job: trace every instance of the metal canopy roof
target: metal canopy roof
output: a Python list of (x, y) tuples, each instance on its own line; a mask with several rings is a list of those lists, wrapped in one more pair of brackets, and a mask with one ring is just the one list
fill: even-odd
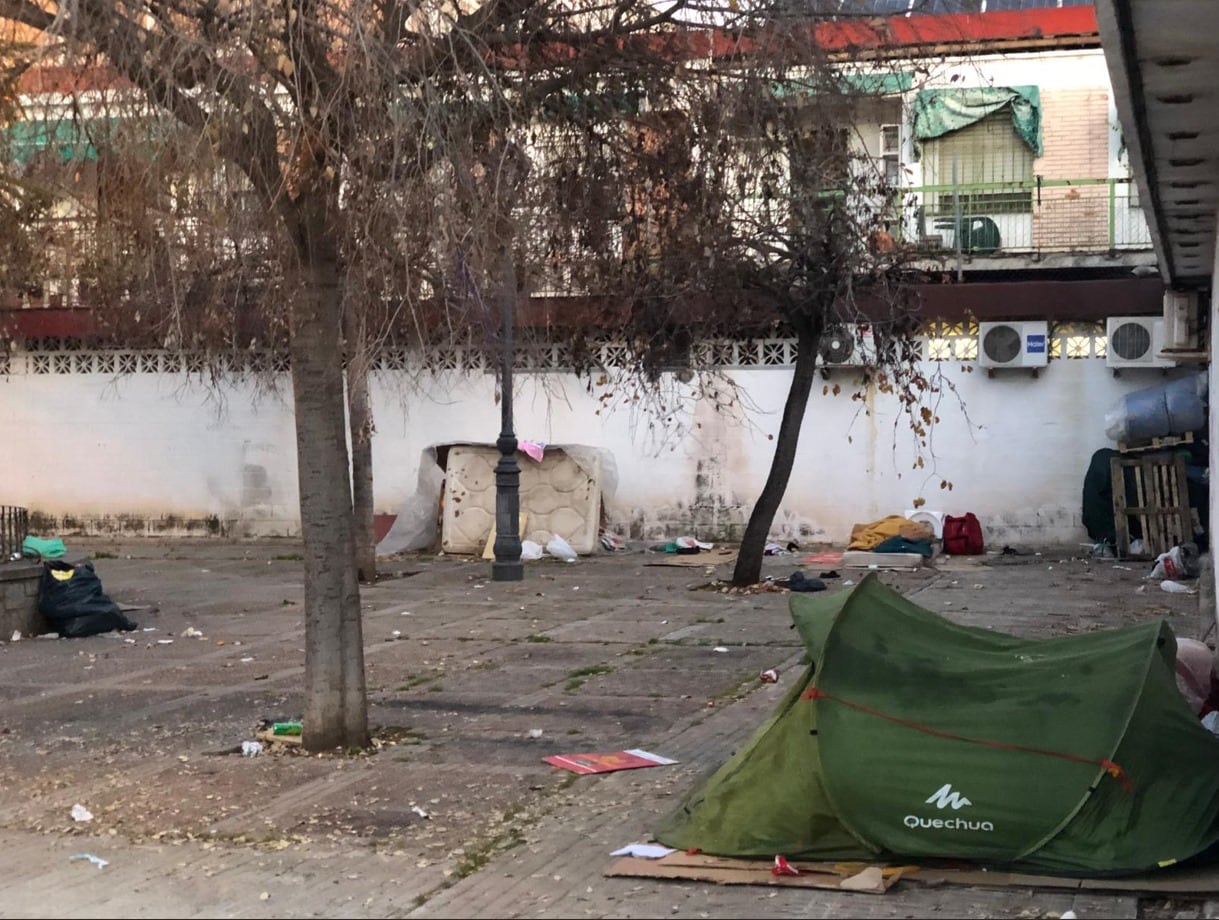
[(1097, 16), (1118, 111), (1163, 275), (1170, 286), (1203, 287), (1209, 283), (1216, 243), (1216, 216), (1219, 202), (1219, 4), (1214, 0), (1097, 0)]

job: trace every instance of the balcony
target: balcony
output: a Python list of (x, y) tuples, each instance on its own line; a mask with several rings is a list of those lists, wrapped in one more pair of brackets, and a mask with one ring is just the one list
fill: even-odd
[(902, 210), (897, 236), (931, 257), (955, 254), (959, 247), (963, 256), (993, 258), (1009, 256), (1038, 259), (1048, 255), (1112, 255), (1152, 251), (1151, 233), (1137, 198), (1137, 190), (1129, 179), (1095, 178), (1052, 180), (1036, 177), (1031, 180), (986, 183), (913, 187), (901, 191)]

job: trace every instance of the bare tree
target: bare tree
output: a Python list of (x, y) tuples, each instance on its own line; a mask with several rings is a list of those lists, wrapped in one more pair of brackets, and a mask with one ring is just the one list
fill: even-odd
[[(175, 281), (203, 292), (202, 312), (216, 310), (211, 297), (226, 287), (262, 295), (266, 305), (285, 304), (297, 433), (301, 521), (305, 547), (306, 646), (304, 707), (305, 745), (311, 749), (366, 746), (369, 740), (345, 410), (342, 327), (344, 298), (342, 175), (356, 85), (340, 48), (358, 47), (366, 22), (322, 5), (280, 7), (198, 4), (148, 6), (85, 2), (57, 10), (30, 3), (6, 3), (0, 12), (42, 33), (40, 72), (48, 76), (58, 64), (74, 77), (64, 103), (75, 124), (100, 121), (103, 132), (134, 132), (148, 149), (140, 156), (138, 143), (119, 145), (129, 155), (108, 160), (96, 175), (96, 229), (91, 265), (82, 265), (78, 277), (95, 277), (110, 296), (127, 304), (123, 321), (139, 325), (143, 305), (163, 329), (184, 326), (191, 302)], [(204, 267), (189, 255), (191, 238), (203, 235), (224, 254), (221, 267), (234, 268), (248, 248), (260, 249), (236, 284), (231, 276), (213, 277), (210, 292)], [(222, 208), (226, 198), (236, 211), (249, 211), (245, 228), (223, 221), (202, 226), (205, 208)], [(232, 178), (209, 194), (206, 185), (214, 176)], [(193, 198), (201, 206), (185, 214), (179, 205)], [(273, 321), (274, 311), (259, 316), (264, 323)]]
[[(817, 15), (786, 19), (773, 8), (734, 16), (733, 29), (690, 30), (666, 47), (671, 58), (680, 62), (665, 82), (623, 86), (613, 118), (580, 110), (559, 121), (575, 152), (553, 158), (546, 181), (537, 185), (550, 224), (539, 231), (561, 260), (578, 251), (575, 287), (608, 294), (597, 321), (623, 336), (634, 363), (614, 380), (615, 400), (632, 401), (656, 390), (666, 372), (701, 372), (705, 398), (726, 384), (708, 365), (700, 343), (712, 338), (783, 334), (796, 339), (795, 364), (769, 474), (746, 525), (732, 582), (742, 586), (758, 581), (769, 530), (788, 486), (825, 336), (866, 325), (880, 344), (857, 384), (895, 394), (922, 449), (933, 418), (923, 399), (940, 385), (921, 374), (913, 339), (919, 323), (910, 284), (926, 277), (900, 239), (904, 220), (899, 179), (862, 135), (874, 122), (900, 120), (900, 104), (887, 85), (885, 65), (836, 53), (816, 40)], [(671, 415), (671, 400), (653, 399), (652, 407)]]
[[(557, 99), (592, 96), (611, 74), (672, 65), (652, 44), (630, 45), (632, 33), (650, 34), (672, 20), (647, 4), (488, 3), (483, 5), (403, 4), (381, 0), (321, 0), (283, 5), (185, 0), (154, 4), (83, 0), (64, 7), (33, 0), (0, 0), (0, 19), (21, 25), (34, 40), (5, 58), (44, 125), (63, 126), (68, 155), (57, 159), (59, 143), (47, 143), (27, 175), (57, 192), (59, 212), (47, 224), (43, 258), (88, 293), (115, 338), (238, 356), (253, 349), (287, 347), (292, 375), (306, 578), (305, 745), (311, 749), (365, 746), (368, 734), (357, 572), (374, 578), (371, 552), (356, 559), (356, 541), (371, 550), (371, 417), (367, 377), (379, 346), (391, 340), (418, 346), (462, 334), (493, 341), (488, 303), (516, 297), (517, 203), (528, 168), (527, 133), (537, 114)], [(350, 432), (355, 452), (354, 477), (346, 440)], [(36, 198), (28, 193), (22, 204), (32, 214)]]
[(889, 206), (881, 184), (850, 168), (840, 129), (865, 91), (843, 84), (851, 62), (828, 59), (809, 36), (817, 11), (789, 25), (772, 14), (630, 1), (611, 6), (543, 0), (462, 5), (330, 0), (283, 5), (185, 0), (154, 4), (83, 0), (62, 8), (33, 0), (0, 0), (0, 18), (22, 24), (37, 40), (11, 58), (45, 119), (67, 123), (73, 156), (44, 164), (75, 208), (49, 240), (60, 271), (86, 285), (115, 337), (212, 350), (287, 347), (293, 383), (306, 579), (305, 745), (311, 749), (365, 746), (368, 735), (357, 574), (375, 578), (371, 549), (371, 414), (367, 378), (380, 349), (392, 343), (417, 349), (463, 337), (483, 347), (497, 344), (497, 303), (523, 304), (544, 274), (575, 299), (572, 350), (580, 367), (591, 368), (582, 332), (592, 326), (622, 333), (645, 383), (676, 367), (697, 365), (700, 336), (782, 327), (796, 335), (801, 351), (770, 481), (757, 505), (735, 580), (756, 579), (754, 557), (786, 486), (822, 328), (861, 309), (861, 293), (898, 291), (900, 258), (868, 242)]

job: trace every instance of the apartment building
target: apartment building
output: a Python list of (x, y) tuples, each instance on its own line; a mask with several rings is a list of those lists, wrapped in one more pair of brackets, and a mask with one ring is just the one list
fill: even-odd
[[(979, 513), (992, 542), (1069, 542), (1084, 538), (1079, 505), (1080, 484), (1093, 450), (1109, 445), (1103, 415), (1124, 393), (1195, 369), (1185, 345), (1200, 321), (1187, 302), (1165, 322), (1165, 290), (1115, 108), (1093, 8), (1089, 3), (986, 0), (963, 12), (961, 3), (874, 0), (876, 17), (847, 16), (819, 25), (819, 40), (870, 66), (882, 85), (849, 141), (901, 190), (887, 231), (897, 245), (909, 246), (931, 281), (920, 286), (922, 361), (937, 389), (937, 431), (928, 450), (910, 442), (893, 399), (860, 382), (852, 371), (867, 360), (866, 328), (854, 329), (847, 343), (826, 341), (822, 360), (832, 379), (810, 407), (793, 481), (775, 533), (806, 542), (842, 540), (852, 524), (909, 508), (919, 498), (932, 508)], [(0, 311), (0, 328), (12, 344), (0, 361), (9, 396), (0, 407), (0, 435), (30, 445), (8, 464), (22, 504), (42, 510), (47, 520), (86, 529), (124, 528), (136, 532), (215, 525), (230, 533), (294, 533), (298, 527), (290, 411), (285, 400), (265, 393), (268, 375), (287, 387), (280, 356), (254, 354), (224, 377), (219, 400), (197, 357), (151, 348), (93, 348), (85, 341), (92, 319), (86, 304), (58, 303), (51, 293)], [(517, 432), (523, 439), (595, 447), (614, 460), (605, 502), (608, 525), (634, 535), (688, 532), (724, 540), (738, 536), (767, 471), (794, 357), (794, 342), (778, 334), (698, 343), (707, 364), (726, 380), (721, 403), (676, 378), (669, 381), (664, 418), (607, 396), (610, 386), (572, 375), (562, 348), (542, 341), (524, 343), (518, 354)], [(403, 350), (385, 349), (374, 375), (378, 507), (392, 514), (410, 499), (437, 447), (458, 442), (491, 443), (499, 429), (494, 356), (473, 345), (437, 348), (422, 371)], [(92, 475), (86, 486), (72, 472), (70, 443), (87, 431)], [(622, 343), (590, 332), (588, 345), (610, 372), (623, 357)], [(550, 311), (563, 289), (547, 291)], [(150, 475), (130, 476), (136, 460)]]

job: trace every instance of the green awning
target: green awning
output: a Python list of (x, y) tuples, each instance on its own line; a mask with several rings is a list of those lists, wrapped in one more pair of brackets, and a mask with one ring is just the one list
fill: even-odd
[(915, 141), (934, 139), (969, 126), (1006, 107), (1010, 109), (1014, 131), (1037, 156), (1043, 155), (1039, 88), (1035, 86), (1015, 86), (1011, 87), (988, 87), (929, 89), (918, 92), (913, 103), (912, 123)]
[(31, 120), (14, 122), (5, 128), (7, 149), (10, 161), (21, 167), (27, 166), (36, 155), (47, 149), (54, 149), (62, 162), (98, 160), (97, 135), (108, 131), (113, 119), (93, 119), (82, 123), (67, 118), (55, 120)]
[[(837, 89), (844, 94), (875, 95), (893, 95), (909, 91), (914, 86), (914, 75), (912, 71), (893, 71), (872, 73), (852, 73), (844, 74), (839, 77)], [(815, 79), (807, 82), (795, 79), (773, 84), (772, 91), (777, 98), (804, 95), (812, 95), (818, 92), (819, 81)]]
[(905, 92), (911, 89), (914, 83), (914, 74), (910, 71), (897, 72), (848, 74), (843, 77), (843, 85), (849, 89), (857, 92), (875, 95), (890, 95)]

